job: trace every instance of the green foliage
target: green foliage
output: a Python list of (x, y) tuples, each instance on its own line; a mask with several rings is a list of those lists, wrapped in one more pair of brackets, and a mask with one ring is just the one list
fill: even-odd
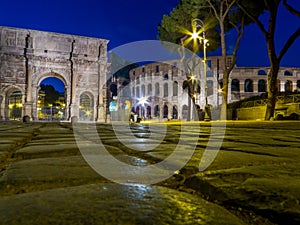
[(51, 85), (47, 85), (41, 84), (41, 90), (45, 92), (45, 105), (52, 104), (53, 104), (58, 100), (59, 96), (59, 92), (55, 90), (55, 88)]
[[(205, 1), (193, 0), (182, 0), (172, 11), (169, 15), (164, 15), (161, 23), (158, 27), (158, 38), (159, 40), (171, 42), (177, 44), (181, 44), (181, 39), (188, 35), (186, 31), (193, 32), (192, 24), (192, 20), (196, 18), (200, 19), (204, 22), (205, 26), (206, 34), (206, 38), (209, 39), (209, 46), (207, 47), (207, 51), (212, 51), (218, 48), (220, 44), (220, 40), (217, 28), (216, 27), (217, 22), (209, 10)], [(192, 41), (185, 46), (185, 47), (196, 53), (200, 52), (204, 49), (199, 44), (197, 49), (194, 49)]]

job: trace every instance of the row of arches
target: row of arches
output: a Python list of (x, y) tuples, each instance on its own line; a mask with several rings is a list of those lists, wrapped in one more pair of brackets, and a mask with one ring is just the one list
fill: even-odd
[[(278, 79), (277, 84), (278, 90), (285, 92), (292, 92), (293, 90), (293, 83), (291, 80), (287, 80), (282, 82), (279, 80)], [(243, 87), (243, 91), (246, 92), (254, 92), (254, 83), (252, 79), (246, 79), (244, 82)], [(257, 81), (257, 91), (260, 92), (267, 92), (267, 81), (263, 79), (261, 79)], [(241, 85), (240, 84), (240, 80), (236, 79), (233, 79), (231, 82), (231, 91), (240, 92)], [(297, 80), (296, 83), (296, 89), (300, 89), (300, 80)]]
[(187, 105), (183, 105), (181, 110), (179, 111), (177, 105), (173, 105), (165, 104), (161, 106), (157, 104), (158, 105), (150, 106), (151, 105), (145, 106), (139, 105), (135, 107), (132, 108), (132, 111), (139, 115), (141, 118), (148, 119), (158, 118), (159, 119), (172, 119), (176, 120), (178, 119), (182, 119), (184, 120), (188, 118), (188, 107)]
[[(160, 83), (156, 82), (153, 87), (152, 83), (146, 84), (148, 85), (143, 84), (140, 86), (132, 87), (132, 94), (138, 98), (145, 97), (146, 95), (149, 96), (153, 96), (151, 95), (157, 96), (161, 96), (161, 93), (163, 97), (174, 96), (178, 96), (178, 83), (179, 82), (175, 81), (171, 83), (164, 83), (163, 85), (162, 94), (160, 88)], [(170, 93), (170, 85), (172, 89), (172, 93)], [(147, 86), (147, 90), (146, 88)]]
[[(36, 98), (34, 95), (33, 97), (36, 101), (33, 106), (33, 114), (29, 116), (32, 117), (32, 120), (39, 121), (48, 120), (46, 121), (61, 120), (68, 120), (69, 117), (68, 112), (67, 96), (65, 92), (65, 85), (63, 81), (56, 77), (52, 77), (50, 83), (49, 77), (42, 79), (36, 92)], [(9, 86), (1, 90), (0, 101), (0, 120), (22, 120), (23, 116), (25, 116), (25, 90), (18, 86)], [(94, 98), (93, 94), (87, 91), (85, 91), (79, 95), (79, 111), (78, 115), (80, 120), (85, 121), (91, 121), (95, 119), (95, 108)], [(53, 96), (55, 92), (47, 93), (54, 88), (49, 88), (49, 86), (56, 85), (58, 83), (62, 83), (61, 90), (60, 88), (58, 98), (51, 101), (47, 95), (48, 94)]]

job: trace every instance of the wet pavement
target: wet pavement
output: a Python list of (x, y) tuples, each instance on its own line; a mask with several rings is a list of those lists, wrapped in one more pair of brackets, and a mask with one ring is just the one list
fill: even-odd
[[(156, 224), (300, 224), (300, 218), (300, 152), (299, 137), (300, 131), (299, 122), (246, 122), (232, 121), (225, 124), (220, 122), (206, 123), (188, 123), (184, 125), (175, 122), (152, 124), (135, 124), (130, 126), (122, 124), (81, 124), (74, 126), (69, 123), (34, 123), (0, 122), (0, 224)], [(205, 159), (212, 162), (205, 170), (199, 172), (199, 165), (207, 153), (206, 146), (211, 146), (210, 153), (216, 153), (215, 158)], [(108, 154), (123, 164), (114, 164)], [(162, 163), (169, 158), (173, 158), (167, 164)], [(97, 152), (99, 146), (106, 151)], [(183, 168), (179, 167), (184, 162)]]

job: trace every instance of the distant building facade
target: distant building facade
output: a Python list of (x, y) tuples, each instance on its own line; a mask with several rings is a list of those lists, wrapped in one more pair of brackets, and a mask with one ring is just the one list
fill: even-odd
[[(141, 116), (146, 118), (173, 119), (188, 119), (189, 102), (188, 91), (183, 89), (185, 79), (187, 79), (182, 62), (173, 60), (174, 61), (152, 63), (138, 67), (130, 71), (130, 85), (132, 110)], [(229, 88), (228, 101), (229, 103), (245, 99), (252, 96), (256, 96), (267, 92), (267, 74), (269, 71), (269, 67), (238, 67), (236, 66), (230, 74), (229, 83)], [(222, 102), (222, 98), (220, 94), (220, 89), (222, 86), (222, 80), (223, 76), (220, 56), (207, 57), (207, 96), (208, 104), (213, 108), (217, 108)], [(285, 68), (281, 67), (279, 71), (278, 78), (278, 90), (281, 92), (300, 92), (300, 68)], [(194, 93), (195, 104), (200, 110), (205, 108), (205, 87), (203, 74), (203, 65), (196, 69), (197, 85), (196, 89), (200, 91)], [(227, 63), (230, 63), (231, 57), (227, 57)], [(141, 101), (142, 98), (147, 98), (147, 102)]]
[(64, 120), (70, 120), (72, 117), (76, 117), (80, 120), (101, 121), (105, 121), (106, 113), (106, 88), (105, 84), (107, 69), (107, 47), (108, 41), (104, 39), (86, 37), (24, 29), (5, 27), (0, 27), (0, 120), (9, 120), (20, 119), (25, 115), (30, 116), (32, 120), (37, 120), (39, 117), (38, 101), (42, 99), (43, 95), (40, 91), (40, 85), (43, 80), (49, 77), (55, 77), (61, 80), (65, 86), (65, 94), (64, 98), (65, 104), (63, 111), (64, 115), (61, 115)]

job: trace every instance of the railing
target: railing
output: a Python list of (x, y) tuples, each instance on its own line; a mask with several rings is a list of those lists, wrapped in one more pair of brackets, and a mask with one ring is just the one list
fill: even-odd
[[(296, 94), (292, 95), (283, 95), (277, 96), (277, 103), (280, 104), (296, 103), (300, 103), (300, 94)], [(257, 99), (259, 100), (255, 100), (242, 102), (239, 104), (238, 103), (238, 108), (245, 108), (250, 107), (263, 106), (267, 104), (268, 100), (266, 99)]]

